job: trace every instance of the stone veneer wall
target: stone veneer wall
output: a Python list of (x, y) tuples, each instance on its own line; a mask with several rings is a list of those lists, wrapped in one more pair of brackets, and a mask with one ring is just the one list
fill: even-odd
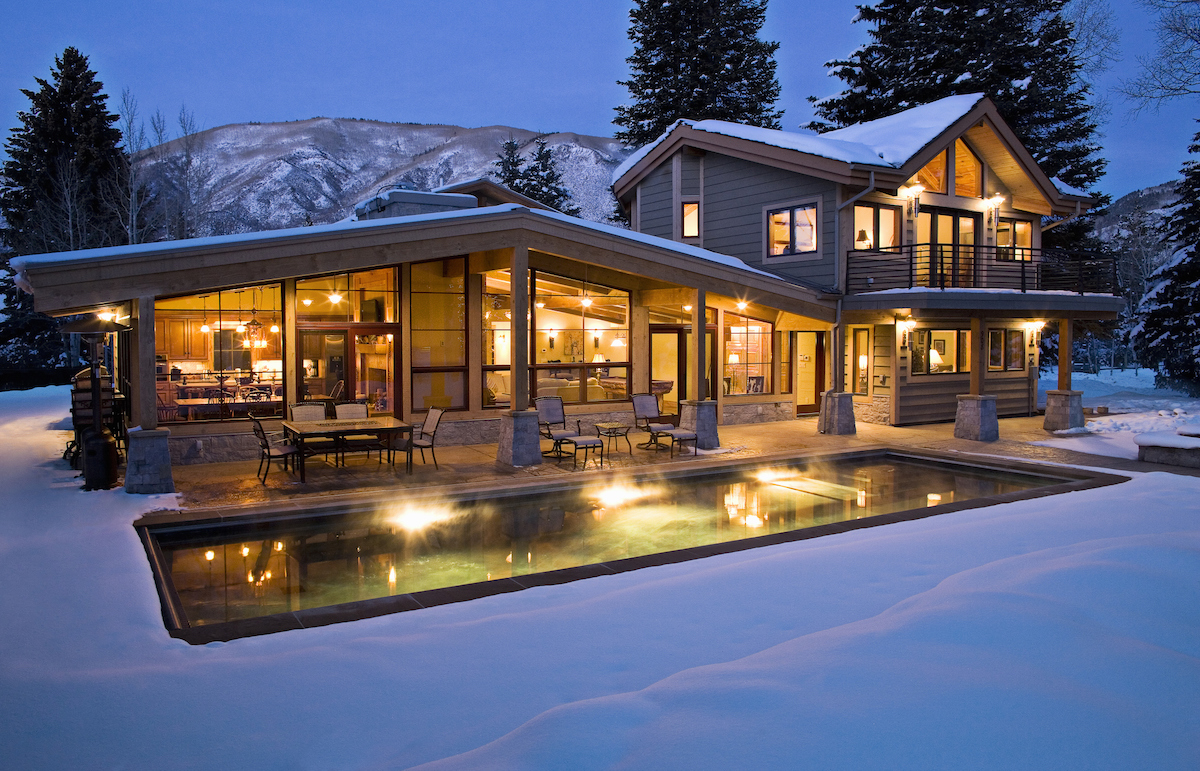
[(741, 404), (725, 404), (722, 411), (722, 423), (731, 425), (782, 421), (795, 419), (795, 405), (790, 401)]
[(891, 396), (874, 395), (868, 403), (854, 401), (854, 412), (856, 421), (886, 425), (890, 423), (890, 416)]

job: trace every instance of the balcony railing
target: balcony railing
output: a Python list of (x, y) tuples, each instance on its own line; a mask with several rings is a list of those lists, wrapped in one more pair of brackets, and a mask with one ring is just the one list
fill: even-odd
[(847, 294), (903, 288), (925, 288), (948, 289), (961, 288), (1017, 290), (1022, 292), (1059, 290), (1080, 293), (1112, 294), (1116, 285), (1114, 258), (1056, 250), (987, 246), (957, 246), (945, 244), (911, 244), (880, 251), (850, 251), (848, 258)]

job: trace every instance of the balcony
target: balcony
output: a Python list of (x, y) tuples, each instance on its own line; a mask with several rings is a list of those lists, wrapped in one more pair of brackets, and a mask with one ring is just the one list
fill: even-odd
[(1116, 286), (1114, 258), (1058, 250), (987, 246), (957, 246), (945, 244), (911, 244), (880, 251), (850, 251), (848, 256), (847, 295), (893, 289), (984, 289), (1028, 291), (1067, 291), (1075, 293), (1113, 294)]

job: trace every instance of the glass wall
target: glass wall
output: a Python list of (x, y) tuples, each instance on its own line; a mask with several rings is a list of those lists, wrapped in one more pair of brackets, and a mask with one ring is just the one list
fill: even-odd
[(414, 411), (425, 411), (433, 407), (444, 409), (466, 409), (466, 258), (460, 257), (413, 264), (411, 268), (411, 333), (412, 389), (411, 406)]
[(393, 323), (398, 321), (395, 271), (392, 267), (374, 270), (327, 276), (297, 281), (297, 320), (301, 323), (314, 322), (339, 323)]
[(553, 275), (539, 271), (533, 274), (533, 387), (532, 396), (558, 396), (568, 403), (585, 403), (624, 400), (628, 398), (629, 378), (629, 318), (630, 296), (628, 291)]
[(511, 376), (512, 334), (511, 303), (511, 274), (508, 269), (487, 272), (483, 274), (482, 329), (483, 401), (484, 408), (500, 408), (509, 409), (511, 405)]
[(249, 414), (265, 417), (282, 415), (283, 397), (282, 295), (280, 284), (269, 284), (159, 300), (155, 302), (156, 396), (159, 423), (244, 418)]
[(726, 395), (773, 393), (771, 380), (773, 327), (771, 323), (731, 313), (725, 313), (723, 389)]

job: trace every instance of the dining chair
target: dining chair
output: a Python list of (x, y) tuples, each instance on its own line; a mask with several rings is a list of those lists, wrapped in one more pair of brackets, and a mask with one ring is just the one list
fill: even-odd
[(264, 485), (270, 468), (271, 460), (278, 460), (282, 463), (283, 469), (287, 470), (289, 461), (295, 469), (295, 461), (298, 448), (293, 445), (282, 445), (271, 442), (261, 422), (252, 415), (248, 415), (253, 425), (253, 430), (260, 447), (260, 462), (256, 475)]
[(422, 456), (422, 462), (426, 463), (424, 451), (427, 447), (430, 451), (435, 465), (435, 470), (439, 469), (434, 448), (436, 433), (444, 411), (435, 407), (430, 408), (422, 425), (414, 434), (412, 441), (412, 447), (420, 449)]

